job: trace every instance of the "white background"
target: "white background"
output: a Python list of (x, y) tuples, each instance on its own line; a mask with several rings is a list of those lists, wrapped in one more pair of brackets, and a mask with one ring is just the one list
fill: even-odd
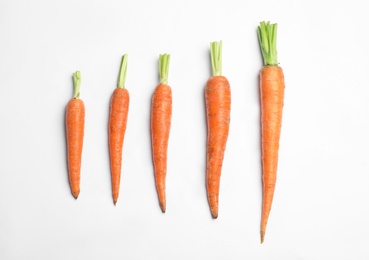
[[(368, 10), (366, 1), (289, 1), (285, 0), (235, 1), (193, 1), (148, 0), (124, 1), (45, 1), (0, 0), (0, 259), (223, 259), (369, 259), (369, 108), (368, 95), (369, 55)], [(263, 64), (255, 32), (259, 22), (265, 20), (278, 23), (278, 59), (285, 72), (286, 89), (277, 186), (264, 245), (260, 245), (261, 185), (258, 72)], [(210, 75), (209, 42), (223, 40), (223, 74), (230, 80), (232, 91), (231, 126), (221, 180), (219, 219), (211, 219), (205, 188), (205, 163), (206, 129), (204, 98), (204, 87)], [(172, 54), (168, 81), (173, 90), (173, 114), (169, 148), (167, 184), (167, 213), (161, 214), (154, 183), (150, 145), (149, 117), (151, 96), (158, 81), (157, 59), (160, 53)], [(108, 108), (110, 96), (116, 85), (121, 56), (129, 53), (126, 87), (132, 95), (124, 148), (120, 196), (116, 207), (112, 203), (107, 137)], [(79, 69), (82, 75), (81, 96), (87, 106), (80, 195), (77, 201), (71, 196), (67, 176), (64, 119), (65, 107), (72, 94), (72, 73)]]

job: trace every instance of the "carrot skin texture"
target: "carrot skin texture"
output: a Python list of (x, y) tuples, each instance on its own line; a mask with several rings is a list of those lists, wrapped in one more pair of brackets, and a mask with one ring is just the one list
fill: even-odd
[(225, 148), (228, 137), (230, 121), (231, 97), (230, 85), (226, 77), (222, 76), (213, 76), (208, 81), (205, 90), (206, 110), (208, 131), (207, 134), (207, 159), (206, 180), (206, 184), (209, 204), (212, 216), (215, 220), (218, 216), (219, 186)]
[(122, 160), (122, 153), (125, 133), (126, 129), (130, 99), (128, 90), (124, 88), (116, 88), (113, 93), (111, 99), (110, 104), (109, 125), (109, 129), (108, 133), (109, 137), (109, 143), (110, 165), (111, 171), (112, 191), (113, 201), (115, 205), (117, 201), (119, 196), (120, 181)]
[(267, 224), (272, 204), (276, 182), (278, 161), (278, 154), (282, 120), (282, 113), (284, 102), (284, 91), (285, 87), (283, 71), (281, 67), (277, 66), (264, 66), (260, 71), (260, 86), (261, 108), (261, 143), (263, 182), (263, 199), (262, 206), (261, 231), (261, 243), (263, 243)]
[(81, 163), (83, 143), (84, 133), (84, 129), (85, 109), (84, 102), (80, 99), (71, 99), (68, 103), (66, 109), (66, 128), (67, 146), (67, 150), (68, 172), (71, 191), (75, 199), (77, 199), (79, 195), (80, 191), (80, 177)]
[(172, 91), (169, 85), (163, 84), (159, 84), (156, 88), (152, 97), (151, 116), (151, 129), (152, 151), (154, 169), (154, 173), (160, 208), (164, 214), (166, 210), (166, 190), (167, 156), (167, 150), (171, 124), (172, 108)]

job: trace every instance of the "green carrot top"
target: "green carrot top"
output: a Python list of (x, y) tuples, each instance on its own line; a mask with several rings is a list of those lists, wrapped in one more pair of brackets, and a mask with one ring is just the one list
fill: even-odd
[(128, 54), (124, 54), (122, 57), (120, 69), (118, 80), (118, 88), (123, 88), (125, 87), (126, 75), (127, 70)]
[(222, 41), (218, 41), (220, 42), (211, 42), (210, 45), (210, 49), (212, 68), (212, 72), (213, 76), (218, 76), (222, 75)]
[(81, 77), (80, 71), (75, 71), (77, 72), (73, 73), (74, 92), (73, 97), (74, 99), (78, 99), (80, 95), (80, 91)]
[(258, 37), (261, 50), (265, 66), (270, 65), (278, 65), (277, 56), (276, 42), (277, 34), (277, 24), (270, 24), (270, 22), (266, 22), (262, 21), (258, 27)]
[(160, 83), (163, 84), (168, 84), (169, 62), (170, 64), (170, 54), (160, 54), (159, 59), (159, 71)]

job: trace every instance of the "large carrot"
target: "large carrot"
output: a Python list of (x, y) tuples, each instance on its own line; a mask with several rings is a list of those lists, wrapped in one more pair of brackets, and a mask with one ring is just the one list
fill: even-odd
[(67, 150), (67, 156), (68, 168), (69, 180), (72, 194), (76, 200), (79, 196), (80, 190), (80, 178), (81, 162), (83, 142), (84, 132), (84, 125), (85, 111), (84, 102), (80, 98), (80, 90), (81, 76), (79, 71), (77, 71), (73, 74), (74, 86), (74, 94), (72, 99), (68, 103), (66, 109), (66, 128)]
[(111, 171), (112, 191), (113, 201), (115, 205), (117, 201), (119, 194), (120, 181), (122, 160), (122, 153), (124, 138), (126, 127), (130, 100), (128, 91), (125, 87), (125, 83), (127, 66), (127, 59), (128, 57), (126, 53), (122, 58), (117, 88), (113, 92), (110, 103), (109, 125), (108, 129), (109, 141), (110, 165)]
[(207, 158), (206, 181), (208, 200), (212, 216), (215, 220), (218, 216), (218, 211), (219, 191), (220, 179), (225, 149), (229, 131), (231, 102), (231, 94), (230, 85), (226, 77), (222, 76), (222, 42), (211, 42), (211, 56), (213, 76), (208, 80), (205, 91), (206, 109), (208, 131), (207, 136)]
[(151, 129), (152, 151), (155, 179), (159, 202), (162, 212), (165, 213), (166, 209), (166, 190), (167, 156), (167, 149), (171, 123), (172, 107), (172, 93), (171, 88), (168, 84), (168, 75), (170, 56), (169, 54), (162, 54), (159, 58), (159, 67), (160, 83), (156, 88), (152, 97), (151, 116)]
[(277, 28), (277, 24), (273, 24), (262, 22), (258, 28), (258, 37), (264, 62), (264, 66), (260, 71), (260, 87), (261, 109), (261, 147), (262, 165), (263, 195), (261, 225), (261, 243), (263, 243), (270, 211), (271, 209), (276, 182), (278, 159), (279, 142), (281, 130), (282, 112), (284, 101), (284, 92), (285, 86), (282, 68), (278, 66), (276, 44)]

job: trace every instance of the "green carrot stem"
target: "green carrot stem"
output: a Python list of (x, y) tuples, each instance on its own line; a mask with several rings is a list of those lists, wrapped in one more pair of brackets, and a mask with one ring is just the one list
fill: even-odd
[(168, 84), (169, 62), (170, 64), (170, 54), (161, 54), (159, 57), (159, 71), (160, 83), (163, 84)]
[(127, 70), (128, 54), (124, 54), (122, 57), (120, 69), (118, 80), (118, 88), (123, 88), (125, 87), (126, 75)]
[(270, 65), (278, 65), (277, 54), (276, 44), (277, 32), (277, 24), (270, 24), (270, 22), (266, 22), (262, 21), (258, 27), (258, 37), (264, 63), (265, 66)]
[(78, 99), (80, 96), (80, 89), (81, 79), (81, 75), (80, 71), (75, 71), (77, 72), (73, 73), (74, 90), (74, 92), (73, 98), (75, 99)]
[(218, 41), (220, 42), (211, 42), (210, 44), (210, 48), (212, 67), (212, 72), (213, 76), (217, 76), (222, 75), (222, 41)]

